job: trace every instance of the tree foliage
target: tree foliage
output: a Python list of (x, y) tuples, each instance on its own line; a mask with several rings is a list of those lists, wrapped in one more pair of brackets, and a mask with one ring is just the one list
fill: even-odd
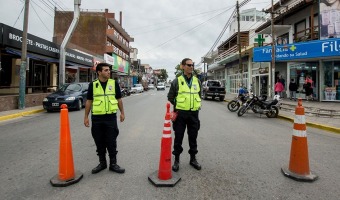
[(168, 77), (168, 75), (166, 69), (161, 69), (160, 72), (161, 73), (157, 75), (159, 81), (163, 82), (167, 82), (166, 81)]

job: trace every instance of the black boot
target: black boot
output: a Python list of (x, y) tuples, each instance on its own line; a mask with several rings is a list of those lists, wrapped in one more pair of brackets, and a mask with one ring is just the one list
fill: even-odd
[(110, 163), (109, 170), (112, 171), (116, 172), (117, 173), (124, 173), (125, 171), (125, 169), (120, 167), (120, 166), (116, 164), (116, 158), (110, 158)]
[(175, 173), (176, 172), (179, 170), (179, 161), (180, 163), (179, 159), (179, 155), (176, 155), (175, 158), (174, 164), (173, 164), (172, 169)]
[(107, 168), (107, 164), (106, 159), (105, 157), (101, 157), (99, 160), (100, 162), (98, 166), (93, 169), (92, 170), (92, 174), (95, 174)]
[(201, 165), (197, 162), (196, 157), (195, 155), (190, 155), (191, 159), (190, 157), (190, 165), (194, 167), (195, 169), (200, 170), (201, 170)]

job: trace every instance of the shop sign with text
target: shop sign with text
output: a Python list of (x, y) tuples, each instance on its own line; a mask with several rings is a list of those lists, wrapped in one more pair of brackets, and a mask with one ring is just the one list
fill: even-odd
[[(340, 39), (334, 38), (335, 39), (321, 40), (316, 40), (308, 42), (295, 43), (291, 44), (281, 45), (276, 46), (275, 59), (277, 61), (289, 61), (303, 59), (318, 58), (334, 56), (340, 56)], [(257, 47), (253, 49), (254, 56), (253, 58), (253, 62), (270, 62), (272, 59), (272, 46), (267, 46), (265, 47)]]

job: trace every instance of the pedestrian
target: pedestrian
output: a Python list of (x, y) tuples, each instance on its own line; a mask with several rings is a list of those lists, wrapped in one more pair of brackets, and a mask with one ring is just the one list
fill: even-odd
[(291, 81), (289, 85), (290, 96), (290, 100), (294, 99), (296, 102), (296, 92), (298, 88), (297, 84), (295, 83), (294, 79), (291, 79)]
[(171, 169), (176, 172), (179, 170), (180, 156), (183, 150), (182, 143), (184, 134), (187, 127), (187, 131), (189, 142), (190, 165), (199, 170), (201, 169), (201, 165), (197, 162), (196, 157), (197, 152), (198, 154), (197, 145), (197, 140), (198, 132), (200, 128), (199, 112), (201, 105), (201, 100), (200, 96), (201, 90), (201, 84), (198, 78), (193, 76), (194, 66), (193, 61), (189, 58), (184, 58), (181, 63), (183, 71), (182, 75), (176, 78), (172, 83), (167, 96), (169, 101), (173, 104), (175, 112), (177, 112), (177, 117), (175, 121), (173, 121), (173, 127), (175, 134), (173, 149), (172, 153), (175, 157), (174, 163)]
[(276, 96), (278, 94), (282, 99), (283, 95), (282, 94), (284, 90), (284, 87), (279, 78), (277, 81), (277, 82), (274, 87), (276, 87), (274, 89)]
[(305, 81), (305, 86), (306, 98), (307, 102), (309, 100), (314, 100), (313, 93), (313, 82), (312, 78), (308, 75), (307, 74)]
[(99, 157), (99, 165), (92, 170), (92, 174), (95, 174), (107, 168), (106, 151), (107, 149), (110, 160), (109, 170), (119, 173), (124, 173), (125, 169), (117, 165), (117, 142), (116, 140), (119, 133), (117, 122), (117, 111), (119, 108), (120, 114), (120, 122), (123, 122), (125, 118), (121, 92), (119, 85), (115, 80), (110, 78), (111, 65), (106, 63), (99, 63), (96, 67), (96, 72), (99, 78), (89, 84), (89, 85), (85, 109), (84, 126), (89, 127), (90, 125), (88, 115), (92, 111), (91, 117), (92, 125), (91, 131), (97, 150), (97, 154)]

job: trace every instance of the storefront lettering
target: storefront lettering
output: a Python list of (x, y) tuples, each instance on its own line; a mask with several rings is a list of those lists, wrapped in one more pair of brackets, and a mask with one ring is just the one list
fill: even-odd
[(74, 54), (66, 52), (66, 55), (73, 58), (77, 58), (76, 57)]
[(332, 41), (330, 42), (323, 42), (322, 45), (322, 53), (326, 52), (326, 51), (329, 47), (329, 50), (327, 50), (331, 52), (335, 51), (339, 51), (340, 50), (340, 46), (337, 41)]
[(306, 51), (304, 52), (297, 52), (294, 54), (298, 57), (303, 56), (307, 56), (308, 54), (308, 52)]
[[(14, 40), (20, 42), (22, 42), (22, 36), (18, 36), (14, 34), (10, 33), (9, 34), (9, 39)], [(29, 39), (27, 39), (27, 44), (29, 45), (33, 45), (33, 41)]]
[(77, 59), (80, 60), (84, 61), (85, 60), (84, 57), (80, 56), (77, 56)]

